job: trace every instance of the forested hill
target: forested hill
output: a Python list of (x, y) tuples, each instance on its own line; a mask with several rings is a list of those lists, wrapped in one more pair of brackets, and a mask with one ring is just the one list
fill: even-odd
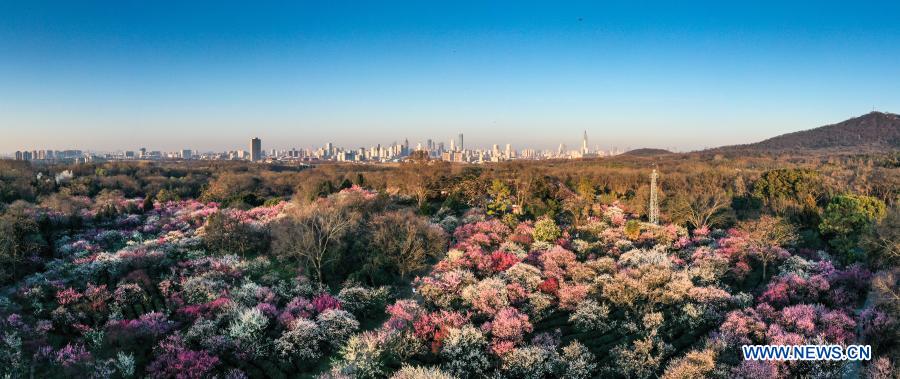
[(717, 151), (732, 152), (748, 151), (773, 152), (796, 150), (831, 150), (854, 149), (870, 151), (887, 151), (900, 149), (900, 116), (890, 113), (872, 112), (867, 114), (838, 123), (807, 130), (785, 134), (752, 144), (727, 146), (713, 149)]
[(651, 148), (638, 148), (640, 149), (629, 150), (622, 155), (631, 156), (650, 157), (662, 155), (673, 154), (671, 151), (663, 149)]

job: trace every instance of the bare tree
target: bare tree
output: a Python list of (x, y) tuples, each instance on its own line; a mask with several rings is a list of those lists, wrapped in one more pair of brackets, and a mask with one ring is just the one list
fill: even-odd
[(336, 261), (339, 257), (343, 237), (349, 232), (356, 223), (359, 217), (358, 213), (347, 206), (331, 199), (325, 199), (298, 207), (291, 215), (276, 225), (273, 231), (274, 241), (274, 251), (279, 255), (295, 259), (306, 266), (308, 270), (312, 271), (319, 282), (323, 283), (323, 268)]
[(438, 256), (443, 252), (446, 244), (446, 235), (440, 228), (429, 224), (426, 220), (408, 211), (386, 213), (375, 217), (370, 224), (372, 236), (371, 245), (377, 252), (369, 258), (378, 266), (393, 266), (402, 278), (406, 278), (409, 274), (428, 268), (429, 260)]
[(423, 163), (411, 163), (405, 169), (400, 186), (407, 193), (415, 197), (417, 202), (417, 206), (421, 208), (426, 202), (431, 193), (431, 179), (432, 173), (427, 165)]
[(746, 233), (748, 238), (748, 249), (752, 255), (756, 257), (761, 263), (763, 267), (763, 278), (766, 277), (767, 266), (772, 262), (785, 257), (787, 254), (783, 247), (795, 243), (798, 238), (794, 227), (789, 223), (780, 218), (769, 216), (764, 216), (756, 220), (747, 221), (740, 224), (738, 228)]
[(676, 202), (674, 213), (680, 213), (680, 217), (697, 229), (704, 228), (716, 223), (720, 220), (720, 212), (728, 203), (728, 196), (724, 191), (718, 188), (712, 188), (708, 190), (695, 189), (679, 196)]
[(537, 188), (538, 173), (533, 169), (529, 168), (525, 168), (521, 171), (516, 173), (513, 181), (515, 194), (515, 214), (523, 214), (526, 203), (533, 195), (534, 190)]
[(900, 261), (900, 208), (895, 207), (888, 210), (887, 216), (875, 226), (871, 233), (867, 233), (863, 238), (862, 243), (869, 251), (875, 262), (886, 267), (890, 267)]

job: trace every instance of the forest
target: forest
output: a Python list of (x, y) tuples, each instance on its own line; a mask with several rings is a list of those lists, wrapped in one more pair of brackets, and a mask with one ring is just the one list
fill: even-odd
[[(0, 159), (0, 377), (217, 378), (689, 378), (834, 377), (897, 378), (900, 356), (900, 154), (725, 154), (697, 153), (550, 161), (515, 161), (480, 165), (456, 164), (414, 158), (398, 164), (321, 164), (309, 167), (224, 161), (126, 162), (45, 165)], [(740, 345), (871, 344), (874, 356), (868, 361), (744, 361)], [(650, 172), (658, 171), (659, 223), (649, 222)]]

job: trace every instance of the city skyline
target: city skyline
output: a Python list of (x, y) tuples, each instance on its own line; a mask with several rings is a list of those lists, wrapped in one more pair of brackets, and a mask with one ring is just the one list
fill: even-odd
[(576, 147), (583, 129), (601, 146), (676, 148), (682, 151), (757, 141), (774, 135), (812, 128), (874, 109), (891, 112), (900, 111), (900, 49), (900, 27), (893, 16), (900, 13), (900, 3), (883, 1), (859, 3), (825, 2), (722, 4), (716, 2), (619, 4), (580, 3), (564, 8), (527, 2), (455, 3), (451, 6), (410, 2), (338, 4), (334, 3), (183, 4), (174, 2), (112, 4), (101, 2), (69, 4), (37, 1), (0, 3), (0, 49), (8, 59), (0, 60), (0, 153), (35, 148), (111, 150), (149, 145), (161, 150), (193, 149), (202, 151), (241, 148), (250, 135), (285, 145), (318, 146), (331, 141), (350, 147), (386, 143), (385, 137), (417, 141), (466, 133), (468, 145), (489, 148), (494, 142), (551, 150), (561, 143)]
[(549, 149), (515, 148), (509, 143), (505, 143), (502, 149), (496, 142), (489, 148), (465, 146), (464, 134), (460, 133), (447, 144), (431, 139), (413, 144), (406, 138), (401, 144), (395, 141), (389, 144), (354, 147), (338, 146), (331, 142), (319, 147), (299, 147), (265, 149), (259, 136), (250, 139), (248, 150), (239, 149), (235, 150), (201, 151), (186, 149), (171, 151), (154, 150), (142, 147), (136, 150), (122, 149), (107, 151), (70, 149), (66, 150), (44, 149), (29, 149), (17, 150), (11, 154), (0, 154), (0, 158), (10, 158), (22, 161), (42, 161), (46, 162), (69, 161), (80, 162), (114, 160), (190, 160), (194, 159), (209, 160), (245, 160), (253, 162), (303, 161), (312, 162), (328, 161), (349, 162), (397, 162), (413, 156), (413, 152), (422, 151), (431, 159), (462, 163), (477, 163), (496, 162), (520, 159), (532, 160), (549, 159), (571, 159), (614, 156), (629, 151), (630, 147), (622, 148), (614, 146), (606, 150), (598, 145), (592, 148), (588, 145), (587, 131), (583, 131), (581, 144), (579, 150), (568, 150), (565, 143), (560, 144), (555, 152)]

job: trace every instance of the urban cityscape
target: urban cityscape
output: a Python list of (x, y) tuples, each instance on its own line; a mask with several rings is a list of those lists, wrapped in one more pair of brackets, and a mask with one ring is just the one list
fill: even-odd
[(338, 162), (376, 163), (399, 162), (411, 156), (416, 152), (421, 152), (429, 159), (460, 163), (484, 163), (514, 160), (573, 159), (614, 156), (621, 154), (629, 149), (622, 150), (616, 147), (604, 151), (599, 146), (589, 147), (587, 131), (583, 131), (580, 149), (571, 149), (561, 143), (556, 150), (523, 148), (517, 150), (510, 144), (494, 144), (489, 148), (466, 148), (463, 133), (445, 143), (429, 139), (414, 146), (406, 138), (402, 143), (396, 142), (386, 145), (378, 144), (368, 147), (349, 148), (337, 146), (330, 142), (318, 148), (264, 149), (261, 138), (253, 137), (248, 144), (248, 150), (234, 150), (219, 152), (201, 152), (190, 149), (175, 151), (149, 150), (143, 147), (136, 150), (125, 150), (109, 153), (78, 150), (22, 150), (14, 152), (13, 159), (21, 161), (56, 162), (69, 162), (76, 163), (123, 160), (243, 160), (255, 162), (310, 163), (333, 161)]

